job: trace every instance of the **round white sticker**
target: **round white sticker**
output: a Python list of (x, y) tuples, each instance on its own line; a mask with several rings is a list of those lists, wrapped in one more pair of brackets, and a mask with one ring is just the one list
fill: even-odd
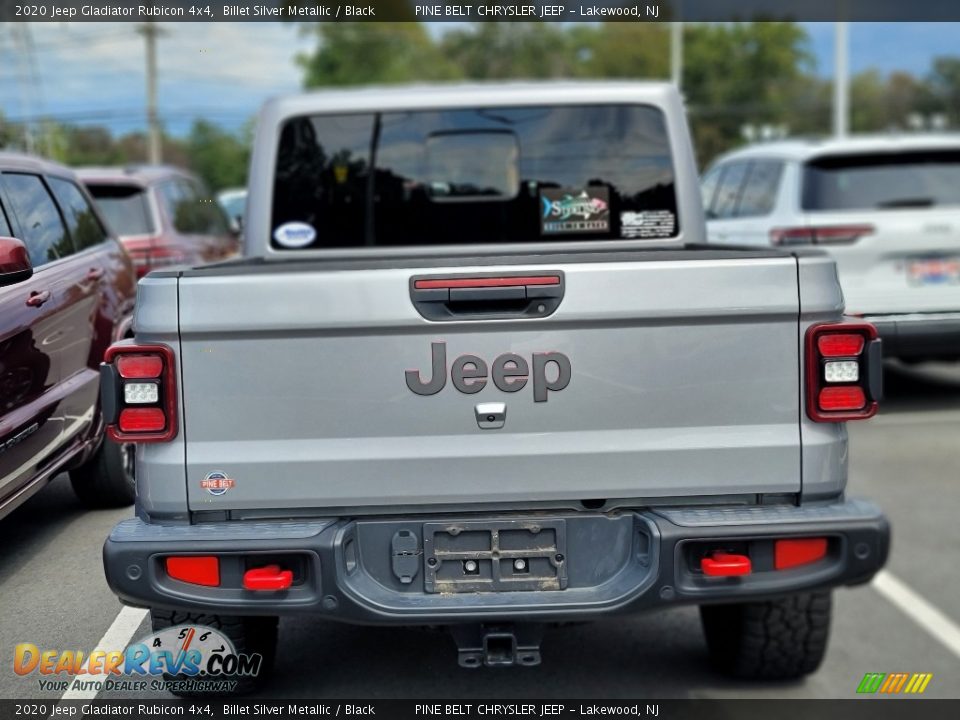
[(275, 229), (273, 236), (277, 243), (284, 247), (291, 248), (302, 248), (308, 246), (313, 243), (316, 237), (316, 232), (314, 228), (306, 223), (298, 222), (288, 222)]

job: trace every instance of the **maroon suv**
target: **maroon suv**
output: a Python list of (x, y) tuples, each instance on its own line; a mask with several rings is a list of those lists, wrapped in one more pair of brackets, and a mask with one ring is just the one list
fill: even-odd
[(103, 168), (79, 168), (78, 174), (97, 202), (110, 227), (116, 232), (132, 258), (139, 278), (157, 267), (172, 265), (198, 265), (226, 259), (238, 253), (238, 240), (222, 210), (197, 178), (179, 169), (165, 166), (132, 166)]
[(69, 470), (74, 488), (83, 502), (101, 507), (132, 504), (135, 492), (131, 448), (104, 441), (99, 401), (99, 365), (108, 346), (128, 333), (132, 319), (136, 282), (131, 261), (118, 241), (111, 235), (75, 174), (66, 168), (34, 158), (0, 153), (0, 517), (4, 516), (63, 470)]

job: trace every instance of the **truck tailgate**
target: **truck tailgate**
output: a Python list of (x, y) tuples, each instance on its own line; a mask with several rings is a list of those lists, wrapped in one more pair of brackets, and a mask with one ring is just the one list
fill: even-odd
[[(179, 279), (182, 390), (188, 493), (191, 510), (298, 509), (491, 504), (704, 496), (728, 493), (787, 493), (800, 491), (799, 377), (797, 264), (794, 257), (749, 257), (675, 252), (670, 259), (582, 262), (568, 256), (542, 257), (525, 264), (442, 267), (338, 267), (321, 263), (259, 264), (242, 273), (188, 272)], [(427, 321), (411, 301), (411, 277), (524, 272), (536, 274), (555, 271), (564, 275), (565, 295), (552, 316), (534, 319)], [(535, 354), (562, 353), (570, 362), (569, 384), (535, 401), (533, 377), (520, 391), (504, 392), (489, 379), (477, 393), (460, 392), (450, 378), (451, 363), (468, 352), (491, 366), (503, 353), (516, 353), (533, 368)], [(425, 383), (431, 376), (432, 344), (444, 343), (447, 379), (441, 391), (425, 396), (408, 388), (406, 371), (416, 369)], [(505, 403), (505, 422), (501, 428), (481, 428), (476, 405)], [(203, 480), (219, 473), (233, 481), (226, 490)], [(549, 384), (561, 386), (556, 363), (548, 364)]]

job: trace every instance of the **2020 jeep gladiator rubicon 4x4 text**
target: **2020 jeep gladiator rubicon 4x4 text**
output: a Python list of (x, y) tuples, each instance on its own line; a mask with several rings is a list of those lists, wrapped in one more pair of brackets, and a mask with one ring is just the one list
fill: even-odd
[(252, 162), (245, 258), (205, 268), (153, 272), (141, 282), (134, 340), (112, 346), (102, 367), (103, 404), (114, 439), (137, 442), (138, 516), (116, 526), (103, 548), (108, 582), (125, 603), (150, 607), (156, 630), (183, 623), (213, 624), (241, 650), (273, 657), (277, 617), (313, 613), (346, 622), (450, 626), (464, 666), (538, 663), (541, 629), (547, 624), (687, 603), (700, 605), (709, 650), (721, 668), (742, 676), (792, 678), (815, 670), (826, 648), (832, 587), (868, 581), (885, 562), (890, 532), (885, 518), (871, 502), (847, 498), (847, 421), (872, 416), (880, 393), (879, 340), (870, 324), (845, 322), (834, 263), (826, 256), (767, 248), (706, 248), (699, 187), (681, 100), (667, 84), (544, 84), (326, 92), (269, 102), (260, 117)]

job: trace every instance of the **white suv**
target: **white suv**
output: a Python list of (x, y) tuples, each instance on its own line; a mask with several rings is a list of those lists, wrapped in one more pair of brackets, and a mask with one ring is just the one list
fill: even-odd
[(875, 324), (883, 337), (885, 355), (910, 360), (958, 358), (960, 354), (960, 135), (863, 137), (824, 141), (785, 141), (755, 145), (720, 157), (702, 178), (703, 199), (708, 221), (708, 243), (740, 245), (822, 245), (836, 261), (848, 314), (862, 316)]

